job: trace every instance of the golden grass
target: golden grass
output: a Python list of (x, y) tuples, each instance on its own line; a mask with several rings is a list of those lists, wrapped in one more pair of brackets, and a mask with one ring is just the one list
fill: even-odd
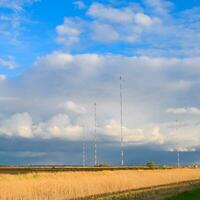
[(200, 169), (174, 169), (168, 170), (128, 170), (108, 171), (86, 172), (70, 172), (48, 173), (38, 173), (15, 175), (10, 175), (4, 174), (0, 175), (0, 200), (62, 200), (80, 197), (83, 197), (96, 194), (101, 194), (111, 192), (115, 192), (122, 191), (130, 189), (134, 189), (178, 182), (200, 179)]

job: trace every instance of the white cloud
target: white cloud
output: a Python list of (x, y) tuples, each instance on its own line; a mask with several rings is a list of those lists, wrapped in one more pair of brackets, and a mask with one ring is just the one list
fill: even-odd
[[(146, 139), (144, 135), (143, 130), (139, 129), (130, 129), (124, 126), (123, 127), (123, 131), (124, 141), (127, 142), (140, 142)], [(111, 120), (110, 123), (105, 126), (105, 133), (107, 133), (107, 136), (110, 137), (114, 137), (114, 139), (119, 140), (120, 140), (121, 136), (121, 128), (120, 123), (114, 120)]]
[(74, 60), (74, 57), (72, 55), (60, 52), (55, 52), (51, 54), (47, 54), (47, 55), (40, 58), (36, 61), (35, 66), (44, 66), (42, 67), (48, 66), (48, 68), (62, 69), (66, 69), (70, 68)]
[(97, 3), (93, 3), (89, 9), (87, 13), (90, 16), (96, 19), (106, 21), (113, 23), (130, 23), (132, 22), (134, 17), (133, 14), (132, 10), (128, 8), (120, 9), (109, 7), (104, 6), (103, 4)]
[[(178, 146), (189, 149), (193, 148), (197, 149), (200, 142), (198, 135), (200, 128), (194, 124), (185, 128), (180, 128), (179, 132), (175, 134), (174, 130), (167, 125), (163, 125), (164, 122), (169, 122), (172, 116), (165, 113), (166, 105), (176, 106), (179, 99), (180, 105), (184, 105), (185, 99), (193, 105), (198, 105), (198, 99), (192, 95), (199, 91), (198, 77), (200, 72), (199, 66), (199, 58), (187, 58), (143, 57), (131, 57), (119, 55), (84, 54), (74, 55), (62, 52), (54, 52), (38, 59), (32, 69), (22, 76), (17, 79), (8, 79), (4, 84), (0, 84), (2, 97), (10, 97), (14, 96), (19, 101), (12, 101), (12, 105), (9, 101), (0, 101), (2, 113), (12, 114), (26, 111), (31, 114), (32, 122), (31, 134), (28, 136), (43, 138), (64, 138), (67, 140), (80, 140), (84, 129), (80, 126), (84, 124), (87, 129), (87, 138), (92, 139), (91, 131), (93, 128), (93, 103), (97, 101), (97, 111), (98, 133), (100, 139), (112, 141), (119, 141), (120, 137), (118, 118), (119, 118), (119, 77), (122, 73), (124, 80), (123, 86), (124, 104), (124, 133), (126, 143), (130, 145), (146, 145), (167, 150)], [(170, 84), (171, 82), (175, 86), (180, 81), (192, 82), (191, 87), (183, 87), (175, 90)], [(24, 135), (15, 128), (16, 131), (9, 131), (4, 130), (3, 134), (14, 136)], [(0, 116), (2, 121), (7, 120), (14, 117), (8, 117)], [(177, 72), (180, 76), (175, 76)], [(193, 113), (195, 109), (190, 109)], [(7, 124), (6, 128), (10, 128)]]
[(142, 33), (148, 31), (152, 32), (151, 31), (150, 29), (146, 29), (146, 27), (150, 28), (152, 26), (158, 26), (162, 23), (161, 22), (157, 17), (152, 18), (146, 14), (144, 13), (134, 11), (133, 7), (116, 8), (103, 5), (98, 3), (93, 3), (95, 4), (92, 4), (87, 13), (89, 16), (93, 18), (94, 24), (91, 29), (92, 34), (93, 38), (97, 40), (97, 41), (106, 42), (114, 42), (118, 41), (123, 42), (133, 43), (139, 40)]
[(35, 135), (44, 138), (62, 138), (70, 140), (80, 140), (82, 136), (82, 133), (83, 129), (81, 126), (77, 125), (72, 125), (68, 115), (64, 114), (57, 114), (47, 121), (39, 123), (34, 129)]
[(17, 65), (14, 58), (13, 57), (9, 57), (6, 59), (0, 58), (0, 67), (5, 67), (9, 69), (13, 69), (16, 68)]
[(199, 109), (195, 107), (189, 107), (187, 108), (171, 108), (167, 109), (167, 111), (165, 112), (179, 115), (183, 114), (198, 115), (200, 115), (200, 109)]
[(16, 113), (9, 117), (2, 120), (0, 124), (0, 135), (5, 135), (11, 137), (15, 137), (30, 138), (35, 137), (47, 139), (48, 138), (62, 138), (70, 140), (77, 140), (81, 138), (81, 134), (83, 130), (84, 129), (80, 126), (76, 125), (72, 125), (68, 115), (64, 114), (58, 114), (49, 119), (49, 120), (37, 123), (33, 123), (32, 116), (28, 113)]
[(151, 11), (151, 12), (155, 12), (155, 13), (160, 15), (163, 16), (168, 16), (171, 8), (173, 7), (173, 3), (167, 0), (146, 0), (144, 1), (146, 5), (150, 7)]
[(137, 13), (135, 17), (135, 20), (137, 24), (145, 26), (151, 26), (153, 24), (153, 20), (148, 16), (142, 13)]
[[(105, 44), (108, 43), (122, 43), (127, 44), (121, 47), (127, 52), (128, 45), (141, 44), (134, 47), (134, 52), (138, 55), (175, 56), (199, 56), (199, 52), (200, 52), (198, 44), (195, 42), (199, 40), (199, 25), (197, 12), (195, 8), (174, 14), (170, 9), (175, 5), (169, 1), (161, 0), (145, 0), (144, 3), (137, 4), (133, 4), (123, 7), (116, 7), (111, 4), (92, 3), (85, 13), (86, 16), (81, 19), (75, 17), (65, 19), (72, 22), (64, 24), (57, 27), (68, 27), (70, 33), (60, 34), (58, 30), (57, 42), (64, 46), (72, 49), (76, 48), (86, 49), (97, 44), (96, 42)], [(71, 35), (71, 29), (75, 31)]]
[(199, 150), (200, 139), (199, 134), (200, 128), (199, 124), (191, 120), (191, 122), (183, 126), (180, 125), (179, 122), (177, 126), (173, 126), (173, 128), (168, 129), (164, 130), (166, 131), (165, 136), (165, 140), (164, 149), (170, 151), (178, 151), (176, 150), (183, 151), (192, 151)]
[(81, 20), (75, 17), (73, 18), (65, 18), (64, 24), (56, 27), (58, 35), (56, 40), (58, 43), (68, 47), (74, 45), (76, 48), (83, 40), (83, 43), (86, 44), (84, 41), (90, 41), (92, 38), (92, 43), (96, 41), (105, 43), (114, 42), (120, 42), (133, 43), (139, 41), (141, 34), (148, 32), (148, 33), (155, 32), (155, 29), (151, 29), (151, 27), (156, 26), (158, 27), (162, 24), (160, 19), (156, 16), (152, 17), (142, 12), (135, 11), (133, 6), (118, 8), (97, 3), (93, 3), (89, 8), (86, 13), (88, 19)]
[[(45, 67), (48, 73), (58, 74), (58, 72), (63, 74), (62, 78), (57, 77), (64, 86), (62, 89), (74, 94), (72, 100), (79, 100), (80, 104), (80, 98), (87, 106), (87, 108), (92, 106), (93, 102), (97, 100), (98, 104), (98, 132), (99, 136), (118, 141), (120, 138), (120, 125), (115, 121), (107, 122), (111, 119), (116, 119), (120, 115), (116, 111), (118, 108), (118, 79), (120, 74), (123, 74), (125, 81), (124, 85), (126, 105), (124, 116), (126, 116), (126, 126), (124, 126), (124, 136), (127, 144), (132, 144), (149, 145), (154, 144), (165, 150), (169, 150), (169, 148), (176, 148), (178, 140), (179, 147), (191, 149), (196, 148), (197, 142), (190, 141), (192, 145), (186, 142), (193, 136), (192, 132), (193, 128), (191, 127), (185, 132), (178, 133), (178, 137), (173, 133), (174, 129), (169, 131), (167, 126), (162, 126), (155, 118), (163, 121), (168, 120), (163, 112), (165, 105), (171, 103), (181, 95), (181, 99), (185, 96), (190, 97), (189, 93), (197, 86), (193, 78), (190, 78), (200, 73), (198, 66), (199, 58), (190, 59), (155, 57), (130, 57), (118, 55), (103, 55), (93, 54), (73, 55), (60, 52), (55, 52), (45, 57), (39, 59), (36, 64), (36, 69), (40, 66)], [(93, 114), (90, 110), (88, 115), (83, 117), (83, 121), (88, 121), (88, 127), (92, 127), (91, 123)], [(179, 77), (172, 80), (169, 75), (175, 71), (179, 71)], [(191, 79), (192, 83), (189, 87), (184, 87), (185, 83), (189, 83)], [(176, 87), (178, 82), (183, 86)], [(131, 125), (137, 123), (137, 127)], [(196, 135), (198, 128), (196, 128), (195, 135)], [(43, 75), (41, 80), (45, 80)], [(160, 103), (155, 105), (155, 101)], [(155, 79), (151, 77), (160, 77)], [(109, 77), (108, 81), (105, 77)], [(59, 72), (60, 69), (65, 69), (63, 70)], [(192, 101), (194, 100), (191, 95)]]
[(110, 42), (119, 40), (120, 37), (117, 31), (115, 30), (114, 29), (111, 25), (99, 23), (94, 23), (92, 27), (93, 33), (93, 39), (97, 41), (104, 42)]
[[(24, 46), (22, 45), (26, 46), (22, 40), (23, 37), (23, 39), (27, 37), (25, 29), (27, 29), (27, 25), (33, 24), (33, 22), (30, 18), (30, 14), (28, 17), (28, 12), (25, 11), (27, 6), (29, 6), (36, 2), (41, 1), (39, 0), (0, 0), (0, 9), (3, 8), (3, 11), (0, 15), (0, 37), (1, 41), (6, 41), (2, 43), (3, 47), (11, 49), (17, 47), (17, 50), (19, 50), (18, 48)], [(6, 66), (7, 67), (11, 68), (15, 68), (16, 66), (13, 58), (8, 58), (4, 59)]]
[(86, 108), (83, 106), (79, 105), (72, 101), (68, 101), (64, 103), (59, 105), (59, 109), (60, 108), (67, 110), (67, 111), (71, 111), (78, 114), (85, 114), (86, 112)]
[[(136, 129), (131, 129), (127, 127), (123, 126), (122, 131), (123, 129), (123, 139), (125, 143), (146, 144), (150, 143), (157, 144), (163, 144), (164, 142), (164, 136), (160, 133), (160, 129), (157, 127), (153, 128), (150, 132), (150, 130), (145, 130), (140, 128)], [(104, 132), (108, 134), (106, 135), (109, 137), (113, 137), (117, 140), (120, 140), (121, 134), (121, 128), (120, 123), (114, 120), (111, 120), (110, 123), (105, 126), (105, 128)]]
[(197, 150), (198, 149), (193, 148), (181, 147), (175, 147), (177, 148), (172, 148), (168, 149), (168, 151), (173, 152), (178, 152), (176, 151), (183, 152), (193, 152)]
[(76, 1), (72, 3), (79, 9), (84, 9), (86, 6), (83, 1)]
[(80, 41), (80, 37), (79, 39), (81, 32), (80, 21), (75, 19), (65, 18), (64, 22), (63, 24), (56, 27), (57, 35), (58, 35), (56, 39), (57, 43), (63, 44), (63, 45), (67, 47), (71, 47), (73, 45), (78, 45)]
[(11, 116), (11, 117), (2, 121), (1, 120), (0, 130), (0, 134), (11, 136), (18, 136), (27, 138), (31, 138), (33, 136), (32, 131), (32, 120), (31, 116), (27, 113), (18, 113)]
[(30, 4), (39, 0), (0, 0), (0, 7), (6, 8), (16, 11), (21, 11), (23, 10), (23, 6), (27, 4)]
[(104, 59), (104, 57), (100, 55), (96, 54), (86, 54), (74, 55), (74, 56), (70, 54), (62, 52), (54, 52), (52, 53), (47, 55), (37, 59), (37, 60), (34, 65), (35, 65), (35, 67), (39, 66), (43, 66), (43, 68), (54, 69), (56, 70), (61, 69), (70, 70), (74, 71), (73, 70), (77, 71), (77, 73), (81, 73), (83, 75), (90, 75), (94, 73), (99, 68), (100, 68), (103, 63)]
[(2, 74), (0, 74), (0, 81), (6, 80), (6, 75)]

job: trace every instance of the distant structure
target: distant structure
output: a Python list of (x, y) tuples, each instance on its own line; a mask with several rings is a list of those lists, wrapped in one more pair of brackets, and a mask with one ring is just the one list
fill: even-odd
[(94, 164), (96, 167), (97, 163), (97, 148), (96, 133), (97, 133), (96, 130), (97, 123), (96, 122), (96, 103), (94, 103)]
[(180, 155), (178, 154), (180, 154), (178, 150), (177, 153), (177, 166), (180, 167)]
[[(86, 165), (86, 148), (85, 135), (84, 130), (83, 132), (83, 137), (82, 150), (82, 164), (84, 168)], [(84, 126), (83, 125), (83, 127), (84, 127)]]
[[(178, 147), (177, 149), (177, 166), (179, 169), (180, 165), (180, 155)], [(177, 133), (178, 119), (177, 121), (176, 119), (176, 125), (175, 130), (177, 135)]]
[(120, 75), (120, 116), (121, 130), (121, 166), (125, 165), (124, 164), (124, 148), (123, 133), (123, 104), (122, 100), (123, 102), (122, 95), (122, 78)]

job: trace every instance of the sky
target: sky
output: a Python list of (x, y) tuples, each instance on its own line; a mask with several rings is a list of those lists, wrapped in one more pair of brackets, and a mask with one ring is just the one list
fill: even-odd
[(153, 160), (160, 164), (176, 164), (176, 152), (180, 151), (181, 163), (189, 165), (200, 164), (200, 94), (200, 2), (196, 0), (100, 0), (76, 0), (72, 1), (60, 0), (0, 0), (0, 165), (55, 164), (82, 165), (82, 140), (86, 139), (86, 163), (91, 166), (94, 162), (93, 144), (94, 138), (94, 103), (97, 103), (97, 155), (99, 163), (120, 164), (120, 114), (119, 77), (122, 76), (123, 108), (123, 134), (125, 150), (125, 164), (145, 164), (148, 160)]

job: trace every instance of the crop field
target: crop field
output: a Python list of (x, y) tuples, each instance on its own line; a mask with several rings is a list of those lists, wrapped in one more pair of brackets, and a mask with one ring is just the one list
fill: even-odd
[(190, 169), (185, 168), (181, 169), (165, 169), (143, 170), (145, 169), (135, 170), (116, 170), (88, 171), (76, 171), (54, 172), (42, 172), (24, 173), (16, 174), (0, 173), (0, 199), (3, 200), (60, 200), (76, 199), (82, 197), (87, 197), (95, 195), (111, 193), (156, 186), (192, 180), (196, 180), (200, 179), (200, 169)]

